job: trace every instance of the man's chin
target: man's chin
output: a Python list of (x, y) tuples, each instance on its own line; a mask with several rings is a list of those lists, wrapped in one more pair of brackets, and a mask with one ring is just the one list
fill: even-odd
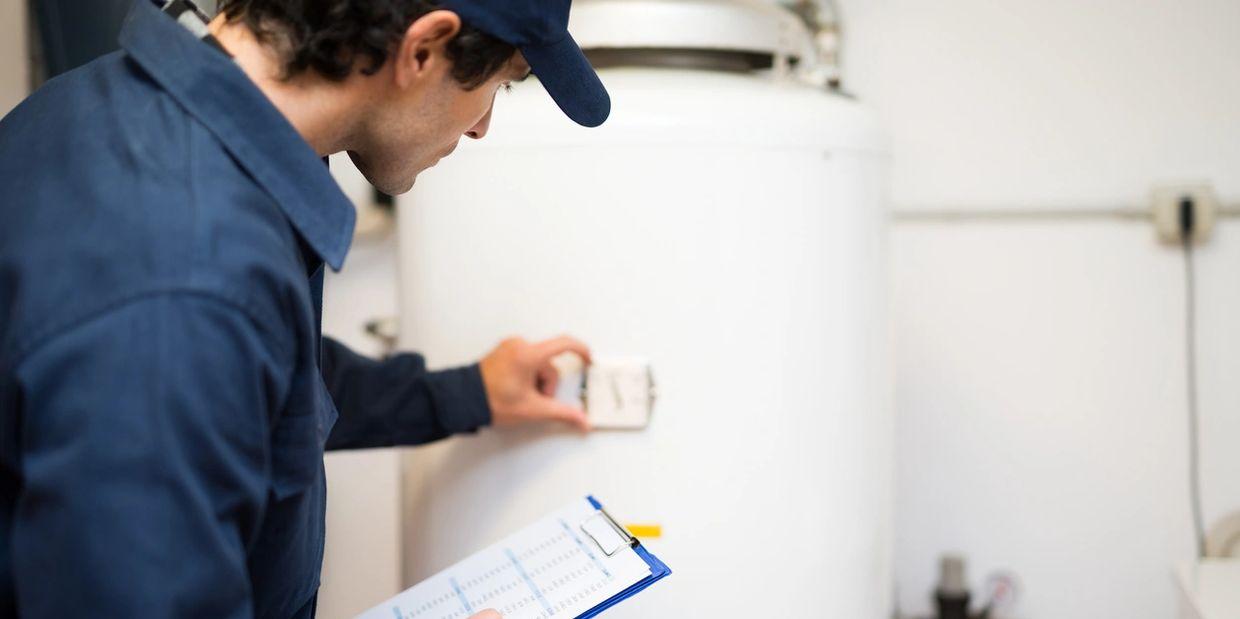
[(432, 165), (416, 170), (411, 177), (402, 179), (392, 185), (399, 187), (394, 191), (390, 191), (380, 188), (380, 190), (391, 195), (398, 195), (406, 193), (412, 189), (421, 173), (434, 166), (434, 163)]
[(394, 196), (404, 194), (411, 190), (417, 179), (416, 173), (412, 178), (393, 179), (383, 178), (375, 178), (368, 175), (364, 174), (371, 185), (383, 193)]
[(403, 194), (411, 190), (418, 176), (425, 169), (418, 169), (409, 177), (392, 175), (391, 177), (377, 174), (375, 170), (371, 169), (365, 160), (353, 151), (349, 151), (350, 157), (357, 168), (371, 185), (383, 193), (394, 196)]
[(377, 189), (386, 194), (394, 196), (401, 195), (411, 190), (416, 182), (416, 176), (414, 178), (406, 182), (385, 186), (375, 185)]

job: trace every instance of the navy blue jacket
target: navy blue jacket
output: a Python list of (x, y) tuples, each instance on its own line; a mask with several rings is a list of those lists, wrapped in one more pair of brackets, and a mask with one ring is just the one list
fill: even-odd
[(425, 443), (487, 424), (491, 419), (477, 366), (428, 373), (421, 358), (406, 353), (381, 362), (365, 359), (319, 335), (324, 264), (340, 269), (351, 239), (355, 213), (318, 156), (227, 56), (197, 39), (145, 0), (138, 1), (126, 23), (119, 51), (51, 81), (0, 121), (0, 617), (312, 617), (322, 558), (325, 502), (323, 450)]

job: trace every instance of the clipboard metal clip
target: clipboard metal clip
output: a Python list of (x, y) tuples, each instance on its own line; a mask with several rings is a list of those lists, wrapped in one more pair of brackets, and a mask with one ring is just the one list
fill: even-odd
[(578, 526), (587, 536), (591, 538), (603, 553), (608, 556), (612, 556), (624, 548), (632, 548), (640, 545), (639, 540), (631, 534), (622, 526), (602, 507), (598, 507), (596, 512)]

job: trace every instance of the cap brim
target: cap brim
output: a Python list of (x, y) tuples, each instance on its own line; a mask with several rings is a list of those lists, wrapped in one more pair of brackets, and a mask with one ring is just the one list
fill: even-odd
[(542, 47), (524, 47), (521, 51), (532, 71), (559, 107), (570, 119), (585, 127), (598, 127), (609, 117), (611, 104), (609, 95), (581, 49), (571, 35), (554, 44)]

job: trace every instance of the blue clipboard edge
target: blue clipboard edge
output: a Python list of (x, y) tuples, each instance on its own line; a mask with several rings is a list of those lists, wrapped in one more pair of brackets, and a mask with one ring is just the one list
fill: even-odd
[[(583, 614), (575, 619), (588, 619), (596, 616), (611, 607), (645, 589), (655, 582), (671, 574), (671, 569), (659, 559), (643, 547), (638, 540), (633, 547), (635, 553), (651, 567), (651, 575), (641, 580)], [(603, 505), (593, 496), (588, 494), (587, 499), (595, 509), (603, 510)]]

